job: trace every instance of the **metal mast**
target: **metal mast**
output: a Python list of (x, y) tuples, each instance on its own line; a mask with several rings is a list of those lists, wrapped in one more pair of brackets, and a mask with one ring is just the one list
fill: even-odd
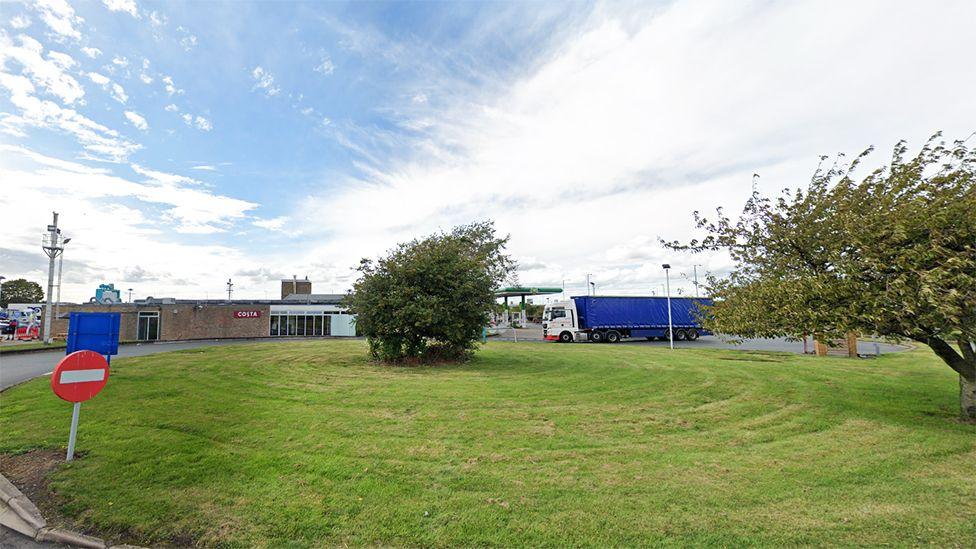
[(58, 226), (58, 220), (59, 214), (53, 211), (53, 223), (47, 226), (48, 233), (42, 238), (42, 248), (49, 259), (49, 273), (43, 327), (43, 339), (44, 343), (49, 344), (53, 342), (53, 338), (51, 332), (52, 298), (54, 291), (55, 261), (58, 256), (63, 252), (63, 247)]

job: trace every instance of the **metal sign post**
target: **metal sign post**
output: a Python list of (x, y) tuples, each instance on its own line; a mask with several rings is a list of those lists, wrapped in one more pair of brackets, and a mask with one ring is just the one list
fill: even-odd
[(80, 403), (90, 399), (100, 392), (106, 384), (109, 376), (109, 364), (105, 357), (93, 351), (83, 350), (69, 354), (60, 361), (52, 374), (51, 383), (53, 392), (60, 398), (74, 404), (73, 408), (66, 461), (72, 461), (77, 437), (77, 429), (80, 412)]
[(72, 461), (74, 456), (74, 452), (77, 433), (77, 429), (80, 412), (80, 402), (75, 402), (73, 406), (73, 410), (70, 430), (69, 435), (69, 440), (67, 452), (66, 461)]

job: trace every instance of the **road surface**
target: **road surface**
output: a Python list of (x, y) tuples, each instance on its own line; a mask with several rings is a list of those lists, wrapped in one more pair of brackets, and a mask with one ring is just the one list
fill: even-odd
[[(64, 348), (56, 350), (8, 354), (0, 354), (0, 390), (51, 372), (56, 364), (65, 354)], [(177, 342), (166, 342), (119, 345), (119, 353), (113, 358), (120, 358), (131, 357), (212, 346), (282, 341), (279, 337), (265, 339), (246, 339), (208, 340)]]
[[(767, 339), (748, 339), (738, 344), (728, 342), (717, 336), (703, 336), (695, 341), (674, 341), (675, 348), (704, 349), (720, 349), (803, 353), (803, 345), (801, 341), (791, 342), (783, 338)], [(517, 329), (514, 334), (511, 328), (500, 329), (499, 334), (488, 339), (492, 340), (529, 342), (543, 342), (541, 327), (535, 327), (531, 327)], [(878, 343), (863, 341), (858, 342), (858, 352), (863, 355), (883, 354), (908, 350), (911, 346), (886, 343)], [(669, 345), (669, 341), (649, 341), (642, 338), (621, 340), (620, 344), (627, 345), (637, 345), (665, 347)], [(810, 340), (808, 344), (811, 353), (813, 350), (813, 344)]]

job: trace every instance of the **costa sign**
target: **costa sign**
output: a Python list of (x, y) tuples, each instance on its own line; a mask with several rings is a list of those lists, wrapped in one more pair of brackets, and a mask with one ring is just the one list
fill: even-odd
[(261, 316), (260, 311), (256, 310), (250, 310), (246, 311), (234, 311), (234, 318), (258, 318)]

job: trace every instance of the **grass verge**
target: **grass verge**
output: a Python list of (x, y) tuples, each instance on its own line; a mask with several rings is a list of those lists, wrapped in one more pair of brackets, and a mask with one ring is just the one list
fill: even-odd
[[(415, 545), (578, 546), (641, 545), (976, 545), (976, 427), (956, 421), (956, 376), (929, 352), (921, 350), (862, 361), (734, 351), (677, 350), (632, 346), (489, 343), (469, 365), (394, 369), (367, 363), (363, 342), (334, 340), (205, 348), (113, 361), (112, 376), (104, 392), (82, 406), (78, 446), (85, 456), (49, 476), (59, 513), (103, 536), (137, 542), (228, 546)], [(46, 377), (4, 392), (0, 409), (0, 451), (9, 454), (64, 447), (72, 408), (52, 395)]]

